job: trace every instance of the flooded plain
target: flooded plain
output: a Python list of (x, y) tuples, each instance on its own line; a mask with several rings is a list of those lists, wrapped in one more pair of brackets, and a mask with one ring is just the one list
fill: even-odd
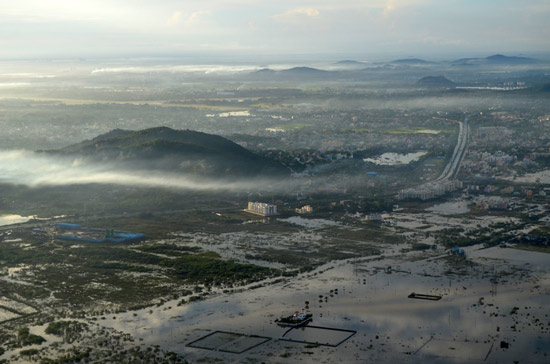
[[(217, 359), (226, 362), (262, 361), (277, 362), (356, 362), (377, 361), (403, 363), (416, 362), (441, 363), (470, 362), (544, 362), (550, 354), (550, 321), (547, 310), (550, 294), (549, 262), (546, 254), (499, 248), (483, 249), (479, 247), (468, 248), (466, 260), (440, 253), (392, 253), (387, 252), (386, 258), (376, 257), (355, 259), (328, 264), (294, 278), (286, 278), (278, 283), (254, 289), (240, 289), (230, 293), (219, 292), (202, 301), (177, 306), (177, 302), (169, 302), (160, 307), (121, 314), (97, 321), (102, 325), (128, 333), (148, 344), (160, 345), (164, 349), (180, 353), (192, 362)], [(306, 308), (313, 314), (313, 326), (352, 330), (358, 332), (338, 347), (299, 344), (280, 340), (287, 330), (274, 324), (275, 319)], [(273, 339), (241, 354), (228, 353), (187, 347), (189, 343), (217, 330), (272, 338)], [(307, 341), (338, 341), (337, 332), (327, 334), (316, 330), (293, 329), (286, 337)], [(411, 292), (442, 296), (438, 302), (407, 298)]]

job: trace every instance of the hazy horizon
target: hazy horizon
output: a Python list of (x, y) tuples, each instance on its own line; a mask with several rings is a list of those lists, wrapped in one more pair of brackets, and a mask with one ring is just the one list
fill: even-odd
[(0, 39), (0, 59), (37, 59), (127, 57), (214, 57), (229, 58), (256, 57), (261, 59), (306, 57), (335, 59), (357, 57), (376, 60), (410, 57), (480, 56), (501, 53), (512, 55), (533, 54), (546, 51), (549, 47), (550, 32), (546, 24), (550, 11), (550, 4), (544, 0), (530, 0), (519, 3), (512, 1), (472, 1), (462, 2), (423, 0), (406, 0), (346, 1), (312, 0), (298, 3), (282, 1), (275, 4), (242, 0), (223, 0), (150, 3), (136, 0), (119, 1), (115, 4), (101, 1), (82, 1), (77, 4), (61, 0), (46, 2), (24, 0), (16, 2), (0, 1), (0, 29), (11, 36)]
[(550, 0), (263, 0), (117, 0), (0, 0), (0, 227), (0, 364), (55, 363), (401, 363), (443, 364), (470, 363), (546, 363), (550, 353), (550, 41)]

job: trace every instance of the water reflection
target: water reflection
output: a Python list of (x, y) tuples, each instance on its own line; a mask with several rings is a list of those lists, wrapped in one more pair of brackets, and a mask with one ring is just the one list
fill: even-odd
[[(236, 360), (235, 354), (216, 353), (185, 347), (185, 343), (192, 341), (211, 331), (220, 330), (280, 338), (285, 330), (272, 323), (276, 318), (304, 308), (307, 300), (314, 317), (313, 325), (356, 330), (357, 334), (339, 348), (325, 348), (323, 352), (316, 349), (305, 358), (302, 353), (303, 345), (271, 341), (243, 355), (261, 360), (267, 356), (288, 354), (284, 361), (328, 362), (372, 360), (400, 362), (421, 361), (431, 363), (483, 361), (488, 354), (486, 363), (526, 359), (541, 362), (545, 355), (550, 355), (550, 338), (546, 308), (550, 295), (548, 275), (538, 264), (547, 264), (547, 256), (531, 252), (523, 252), (517, 266), (500, 259), (506, 249), (495, 248), (471, 252), (476, 264), (458, 269), (447, 264), (443, 258), (413, 262), (398, 258), (369, 262), (347, 261), (316, 275), (310, 273), (288, 282), (233, 294), (221, 294), (203, 301), (177, 307), (171, 302), (172, 309), (158, 308), (151, 315), (148, 310), (137, 311), (137, 316), (128, 313), (116, 320), (106, 320), (103, 324), (131, 333), (149, 343), (184, 354), (191, 362), (207, 355), (226, 360)], [(412, 292), (442, 295), (441, 301), (423, 301), (406, 298)], [(375, 267), (389, 265), (411, 273), (388, 273)], [(500, 348), (501, 340), (509, 344), (509, 348)], [(513, 315), (514, 307), (520, 307)]]

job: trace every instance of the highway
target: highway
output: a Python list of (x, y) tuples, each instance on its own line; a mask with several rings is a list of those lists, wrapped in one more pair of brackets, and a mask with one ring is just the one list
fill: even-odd
[(399, 192), (398, 198), (402, 199), (411, 198), (417, 198), (426, 199), (435, 197), (454, 190), (461, 184), (455, 180), (457, 175), (467, 147), (470, 130), (468, 117), (465, 117), (464, 121), (459, 122), (459, 131), (457, 141), (452, 155), (448, 162), (445, 166), (439, 177), (435, 179), (417, 186), (406, 189)]
[(459, 123), (459, 132), (456, 146), (455, 146), (452, 157), (447, 164), (439, 177), (431, 182), (439, 182), (444, 180), (448, 180), (454, 178), (458, 172), (461, 163), (465, 154), (466, 149), (470, 132), (469, 121), (467, 116), (464, 121)]

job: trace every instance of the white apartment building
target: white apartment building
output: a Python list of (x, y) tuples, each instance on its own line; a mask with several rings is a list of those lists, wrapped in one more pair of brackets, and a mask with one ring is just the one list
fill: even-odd
[(248, 207), (246, 211), (251, 213), (258, 214), (264, 216), (269, 216), (276, 215), (277, 213), (277, 207), (278, 206), (260, 202), (248, 202)]

